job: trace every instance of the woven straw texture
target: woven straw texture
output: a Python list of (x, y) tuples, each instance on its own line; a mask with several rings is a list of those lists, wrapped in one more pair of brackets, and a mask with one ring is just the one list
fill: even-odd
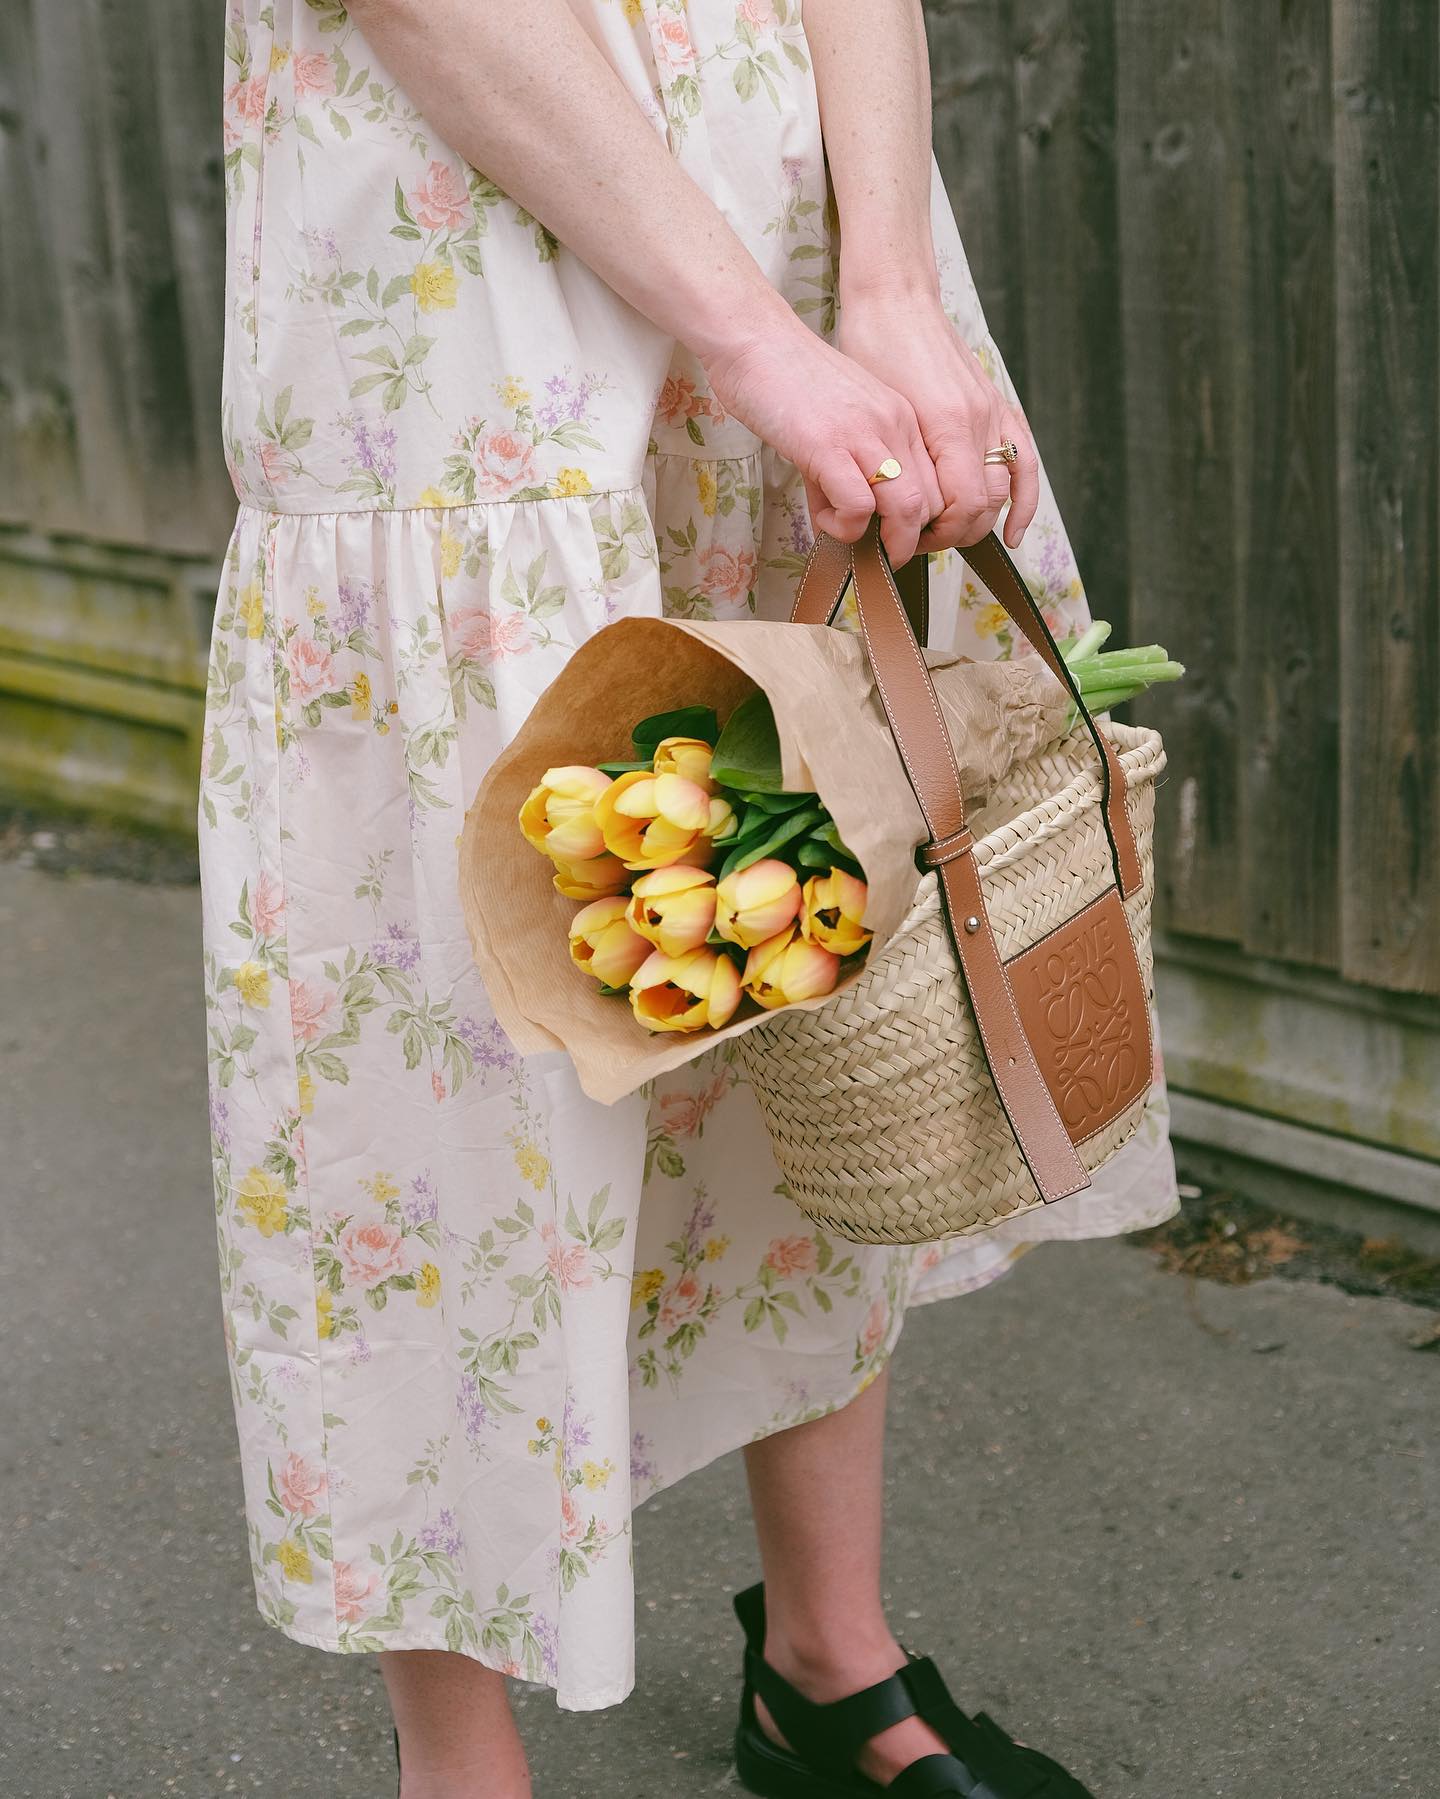
[[(790, 1196), (826, 1231), (857, 1242), (925, 1243), (975, 1233), (1043, 1203), (1000, 1105), (943, 919), (936, 875), (922, 876), (912, 911), (884, 953), (828, 1005), (810, 1012), (786, 1012), (734, 1040), (735, 1054), (756, 1092)], [(1002, 957), (1009, 961), (1115, 884), (1094, 747), (1083, 728), (1014, 769), (971, 823), (987, 908)], [(1154, 782), (1166, 763), (1161, 739), (1151, 730), (1104, 723), (1127, 775), (1129, 809), (1142, 865), (1143, 885), (1124, 905), (1149, 1000), (1153, 995), (1152, 935)], [(1143, 1097), (1108, 1126), (1076, 1147), (1087, 1172), (1102, 1166), (1137, 1129), (1145, 1104)]]

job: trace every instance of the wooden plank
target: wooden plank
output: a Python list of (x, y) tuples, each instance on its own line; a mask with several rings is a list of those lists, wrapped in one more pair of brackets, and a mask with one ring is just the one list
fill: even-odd
[(42, 511), (34, 522), (44, 528), (81, 531), (94, 537), (143, 542), (145, 526), (144, 485), (140, 460), (130, 433), (124, 373), (126, 324), (109, 222), (95, 173), (112, 151), (103, 129), (97, 52), (92, 30), (94, 3), (78, 9), (32, 0), (36, 82), (31, 100), (37, 125), (56, 275), (55, 296), (69, 371), (80, 475), (74, 492)]
[(105, 155), (95, 171), (103, 199), (115, 272), (126, 429), (132, 457), (139, 462), (144, 490), (143, 516), (122, 533), (124, 541), (177, 549), (195, 549), (197, 440), (185, 359), (175, 257), (156, 119), (155, 69), (157, 57), (147, 12), (128, 0), (91, 0), (89, 15), (90, 46), (96, 64), (95, 93), (104, 130)]
[(219, 407), (224, 317), (224, 202), (221, 127), (223, 7), (194, 5), (192, 0), (146, 0), (154, 52), (155, 136), (163, 167), (182, 330), (179, 350), (185, 365), (195, 447), (196, 532), (208, 548), (223, 540), (233, 520), (235, 496), (224, 462)]
[(1383, 987), (1440, 993), (1440, 698), (1440, 370), (1436, 367), (1440, 334), (1440, 15), (1433, 0), (1339, 0), (1334, 33), (1337, 168), (1338, 390), (1342, 684), (1341, 779), (1342, 867), (1342, 970), (1349, 978)]
[(1239, 855), (1239, 781), (1234, 690), (1238, 576), (1233, 527), (1235, 492), (1248, 470), (1236, 464), (1232, 232), (1227, 187), (1226, 110), (1234, 75), (1221, 36), (1221, 0), (1191, 0), (1182, 11), (1146, 0), (1117, 0), (1120, 220), (1125, 350), (1132, 634), (1164, 643), (1190, 670), (1184, 681), (1146, 696), (1132, 712), (1163, 730), (1171, 766), (1160, 796), (1156, 886), (1161, 919), (1172, 929), (1234, 941), (1243, 924)]
[(1128, 640), (1127, 478), (1117, 199), (1114, 0), (1014, 0), (1023, 256), (1021, 262), (1027, 387), (1021, 393), (1061, 507), (1094, 615), (1113, 623), (1117, 644)]
[(1232, 126), (1241, 243), (1235, 423), (1250, 466), (1235, 508), (1241, 598), (1235, 683), (1241, 734), (1241, 857), (1244, 945), (1256, 953), (1335, 969), (1339, 962), (1339, 749), (1340, 713), (1336, 415), (1333, 119), (1328, 9), (1300, 0), (1259, 7), (1250, 0), (1227, 0), (1225, 25), (1239, 101)]
[(55, 296), (56, 277), (46, 224), (40, 144), (33, 114), (35, 71), (29, 4), (19, 1), (0, 8), (0, 236), (5, 270), (0, 282), (0, 521), (19, 523), (43, 514), (62, 516), (79, 511), (78, 472), (64, 345), (57, 327)]
[(1013, 57), (1008, 0), (924, 0), (931, 63), (934, 145), (990, 331), (1022, 396), (1027, 392), (1023, 265), (1017, 229), (1019, 197)]

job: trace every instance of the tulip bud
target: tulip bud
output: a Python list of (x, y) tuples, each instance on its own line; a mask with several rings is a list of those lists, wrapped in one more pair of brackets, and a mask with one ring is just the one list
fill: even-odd
[(698, 948), (681, 957), (671, 957), (657, 949), (632, 977), (630, 997), (636, 1019), (651, 1031), (689, 1032), (709, 1026), (718, 1029), (727, 1023), (737, 1009), (741, 998), (739, 971), (729, 957), (708, 948)]
[(624, 987), (652, 951), (652, 945), (633, 931), (627, 919), (628, 901), (623, 895), (598, 899), (576, 913), (569, 927), (570, 956), (577, 966), (609, 987)]
[(565, 897), (574, 900), (592, 900), (597, 898), (624, 894), (628, 891), (631, 876), (615, 856), (603, 854), (590, 859), (573, 863), (556, 858), (555, 889)]
[(684, 737), (671, 737), (663, 740), (655, 746), (653, 765), (656, 774), (676, 774), (709, 791), (711, 766), (713, 755), (712, 747), (703, 740)]
[(837, 956), (802, 938), (793, 924), (751, 949), (741, 978), (744, 990), (762, 1006), (771, 1009), (829, 993), (835, 985), (840, 964)]
[(714, 922), (716, 901), (713, 876), (690, 865), (675, 865), (644, 874), (634, 881), (629, 912), (630, 928), (669, 956), (678, 957), (704, 944)]
[(556, 859), (574, 863), (597, 857), (605, 850), (605, 843), (594, 812), (598, 801), (614, 783), (598, 769), (582, 766), (568, 766), (548, 769), (523, 805), (518, 819), (523, 833), (532, 846)]
[(801, 890), (793, 868), (778, 859), (761, 860), (722, 879), (718, 885), (715, 929), (726, 940), (748, 949), (781, 932), (794, 921), (801, 904)]
[(596, 801), (595, 816), (606, 848), (633, 870), (648, 870), (703, 859), (694, 855), (711, 818), (711, 800), (707, 790), (672, 772), (656, 775), (639, 769), (619, 776)]
[(840, 868), (832, 868), (829, 874), (812, 876), (805, 884), (799, 922), (803, 937), (840, 957), (855, 954), (870, 941), (872, 933), (864, 929), (861, 922), (868, 897), (867, 883)]

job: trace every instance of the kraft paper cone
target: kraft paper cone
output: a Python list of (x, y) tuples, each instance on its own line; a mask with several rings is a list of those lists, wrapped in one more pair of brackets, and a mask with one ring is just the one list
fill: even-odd
[[(589, 1097), (612, 1104), (665, 1070), (682, 1065), (771, 1015), (758, 1011), (717, 1031), (652, 1035), (637, 1023), (624, 996), (607, 996), (569, 960), (568, 925), (580, 906), (554, 892), (552, 863), (523, 840), (517, 821), (521, 805), (549, 767), (629, 759), (632, 726), (649, 715), (689, 705), (712, 705), (723, 723), (739, 702), (761, 687), (775, 712), (786, 790), (816, 790), (865, 872), (869, 893), (865, 924), (875, 933), (870, 954), (880, 954), (912, 907), (918, 880), (913, 849), (929, 837), (879, 702), (859, 637), (843, 629), (754, 621), (715, 623), (637, 618), (611, 624), (578, 649), (491, 768), (466, 816), (460, 849), (461, 894), (474, 954), (499, 1022), (520, 1054), (566, 1050)], [(1009, 768), (1062, 735), (1069, 696), (1039, 661), (977, 663), (932, 653), (927, 658), (957, 756), (968, 808), (979, 806)], [(828, 1002), (829, 995), (798, 1004), (808, 1011)]]

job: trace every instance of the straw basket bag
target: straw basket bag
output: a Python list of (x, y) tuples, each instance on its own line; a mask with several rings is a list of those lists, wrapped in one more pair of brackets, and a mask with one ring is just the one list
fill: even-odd
[(996, 537), (963, 552), (966, 560), (1076, 700), (1083, 727), (1011, 771), (977, 816), (967, 821), (955, 760), (919, 646), (925, 632), (924, 557), (906, 569), (908, 609), (873, 524), (853, 548), (822, 535), (805, 569), (792, 618), (803, 623), (831, 622), (852, 582), (861, 631), (882, 705), (930, 834), (915, 855), (922, 874), (913, 908), (898, 933), (855, 982), (819, 1010), (785, 1012), (734, 1039), (734, 1053), (756, 1092), (790, 1196), (820, 1226), (850, 1240), (886, 1243), (926, 1242), (972, 1233), (1081, 1189), (1138, 1127), (1153, 1077), (1150, 1018), (1153, 785), (1165, 762), (1155, 731), (1095, 724), (1028, 590)]

